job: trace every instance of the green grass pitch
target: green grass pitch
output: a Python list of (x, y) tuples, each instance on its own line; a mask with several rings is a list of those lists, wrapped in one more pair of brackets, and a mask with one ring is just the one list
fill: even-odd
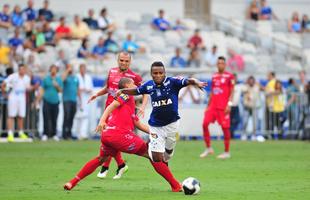
[(201, 183), (201, 192), (195, 196), (186, 196), (182, 193), (172, 193), (168, 184), (155, 172), (150, 164), (146, 159), (131, 155), (124, 156), (129, 166), (129, 171), (121, 180), (112, 180), (116, 168), (113, 160), (108, 178), (104, 180), (96, 178), (97, 171), (79, 183), (73, 191), (68, 192), (63, 190), (62, 185), (74, 176), (79, 169), (90, 159), (98, 154), (99, 141), (84, 141), (82, 142), (39, 142), (23, 144), (0, 144), (0, 200), (7, 200), (14, 199), (31, 200), (37, 199), (44, 200), (50, 199), (87, 200), (102, 199), (117, 200), (121, 199), (150, 200), (199, 199), (208, 200), (214, 199), (218, 200), (233, 199), (261, 199), (265, 200), (290, 199), (310, 199), (310, 142), (280, 141), (271, 141), (262, 143), (232, 141), (232, 159), (223, 161), (216, 159), (215, 155), (221, 153), (223, 149), (223, 143), (219, 141), (213, 142), (216, 154), (205, 159), (200, 159), (199, 155), (203, 149), (203, 141), (182, 141), (178, 142), (175, 155), (169, 164), (174, 174), (180, 181), (190, 176), (196, 177)]

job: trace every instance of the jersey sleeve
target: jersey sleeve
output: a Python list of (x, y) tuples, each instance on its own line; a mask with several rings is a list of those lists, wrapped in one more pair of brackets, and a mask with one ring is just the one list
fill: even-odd
[(174, 86), (175, 86), (179, 89), (183, 88), (183, 87), (187, 86), (188, 82), (188, 79), (183, 77), (172, 77), (171, 80)]
[(135, 75), (134, 82), (136, 86), (141, 86), (142, 82), (142, 77), (140, 75), (136, 74)]
[(137, 94), (148, 94), (147, 85), (148, 87), (148, 82), (145, 83), (137, 88), (137, 90), (136, 88)]
[(122, 94), (114, 99), (117, 101), (122, 105), (126, 103), (126, 101), (127, 103), (129, 99), (129, 95), (123, 94)]

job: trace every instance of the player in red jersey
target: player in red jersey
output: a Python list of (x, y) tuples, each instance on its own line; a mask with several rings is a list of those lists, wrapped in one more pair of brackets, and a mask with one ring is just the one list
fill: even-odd
[(210, 123), (213, 123), (216, 119), (222, 128), (224, 134), (224, 138), (225, 152), (219, 155), (218, 158), (223, 159), (230, 158), (229, 146), (230, 144), (230, 107), (232, 106), (232, 102), (233, 92), (235, 81), (233, 74), (225, 71), (226, 65), (226, 60), (223, 56), (219, 57), (217, 62), (218, 72), (213, 75), (212, 79), (211, 92), (208, 105), (204, 115), (203, 126), (204, 138), (206, 145), (206, 150), (199, 156), (202, 158), (214, 153), (214, 151), (211, 146), (210, 135), (208, 128)]
[[(108, 94), (105, 109), (113, 102), (115, 93), (118, 89), (118, 84), (119, 80), (123, 77), (127, 77), (133, 79), (136, 86), (140, 86), (142, 81), (141, 76), (135, 73), (129, 68), (131, 60), (131, 55), (126, 52), (120, 52), (118, 56), (118, 67), (112, 68), (109, 71), (108, 76), (106, 80), (106, 85), (102, 89), (92, 96), (90, 98), (88, 102), (92, 101), (98, 97), (103, 95)], [(121, 154), (120, 152), (113, 156), (117, 163), (118, 167), (116, 174), (112, 179), (118, 179), (128, 170), (128, 166), (127, 166), (122, 158)], [(105, 178), (107, 175), (109, 167), (112, 157), (110, 157), (103, 165), (100, 171), (96, 176), (100, 178)], [(145, 107), (147, 103), (147, 97), (146, 94), (143, 98), (142, 106), (140, 108), (138, 115), (144, 115)]]
[[(177, 192), (182, 191), (182, 187), (178, 181), (173, 176), (167, 164), (163, 162), (153, 162), (148, 155), (148, 144), (145, 142), (133, 132), (134, 126), (143, 131), (149, 133), (149, 128), (146, 124), (141, 123), (135, 114), (135, 108), (134, 97), (123, 94), (117, 97), (116, 97), (114, 101), (108, 106), (104, 112), (96, 129), (97, 132), (103, 130), (101, 134), (101, 147), (99, 156), (87, 162), (77, 175), (70, 181), (64, 185), (64, 190), (70, 190), (74, 188), (79, 181), (92, 173), (98, 167), (111, 156), (115, 156), (119, 151), (131, 154), (134, 154), (148, 158), (158, 174), (165, 178), (170, 185), (173, 192)], [(133, 80), (129, 78), (122, 78), (119, 82), (119, 88), (135, 88)]]

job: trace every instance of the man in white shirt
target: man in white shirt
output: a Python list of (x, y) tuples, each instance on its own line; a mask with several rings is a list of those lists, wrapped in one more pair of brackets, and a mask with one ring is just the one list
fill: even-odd
[(90, 75), (86, 74), (86, 65), (81, 63), (80, 68), (80, 72), (77, 76), (79, 83), (79, 87), (81, 98), (79, 102), (78, 103), (78, 109), (75, 118), (75, 126), (74, 126), (78, 139), (84, 140), (83, 139), (88, 139), (89, 127), (90, 110), (90, 106), (91, 105), (87, 104), (88, 99), (90, 98), (93, 91), (93, 86), (92, 79)]
[(213, 67), (211, 66), (216, 66), (217, 61), (218, 57), (217, 51), (217, 47), (215, 44), (212, 48), (212, 50), (207, 52), (207, 54), (205, 56), (205, 61), (207, 65)]
[[(22, 63), (19, 67), (18, 72), (10, 75), (5, 79), (2, 85), (2, 93), (6, 95), (6, 92), (8, 92), (8, 118), (7, 124), (8, 130), (8, 138), (7, 138), (9, 142), (13, 142), (14, 140), (14, 134), (13, 130), (14, 126), (14, 118), (17, 117), (18, 127), (19, 131), (18, 133), (20, 138), (25, 139), (29, 137), (24, 133), (24, 119), (26, 115), (26, 91), (31, 89), (30, 81), (30, 77), (26, 74), (26, 68)], [(8, 91), (7, 90), (8, 87)]]

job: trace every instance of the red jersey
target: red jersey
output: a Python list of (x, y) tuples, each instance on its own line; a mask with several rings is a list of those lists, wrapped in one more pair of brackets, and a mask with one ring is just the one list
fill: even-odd
[(59, 26), (57, 27), (55, 32), (58, 33), (69, 34), (71, 31), (69, 27), (65, 26)]
[(108, 91), (108, 96), (106, 102), (106, 107), (112, 103), (114, 99), (114, 94), (118, 89), (118, 84), (120, 79), (124, 77), (130, 78), (133, 79), (134, 82), (136, 86), (140, 86), (142, 82), (142, 80), (141, 76), (135, 73), (131, 70), (129, 69), (125, 72), (121, 72), (118, 67), (114, 67), (116, 68), (111, 68), (108, 75), (107, 85)]
[(134, 97), (125, 94), (121, 94), (120, 96), (115, 99), (116, 100), (120, 103), (120, 106), (111, 113), (107, 121), (108, 121), (107, 125), (107, 129), (119, 130), (124, 131), (128, 131), (132, 132), (134, 129), (134, 120), (138, 120), (137, 116), (135, 114), (135, 104)]
[(203, 41), (201, 37), (199, 36), (195, 36), (195, 35), (191, 37), (188, 43), (188, 45), (192, 45), (191, 44), (195, 46), (196, 48), (199, 44), (203, 43)]
[(217, 71), (212, 77), (211, 89), (212, 95), (210, 106), (211, 107), (224, 110), (226, 107), (228, 103), (230, 95), (232, 91), (235, 80), (233, 74), (232, 74), (228, 72), (218, 73)]

